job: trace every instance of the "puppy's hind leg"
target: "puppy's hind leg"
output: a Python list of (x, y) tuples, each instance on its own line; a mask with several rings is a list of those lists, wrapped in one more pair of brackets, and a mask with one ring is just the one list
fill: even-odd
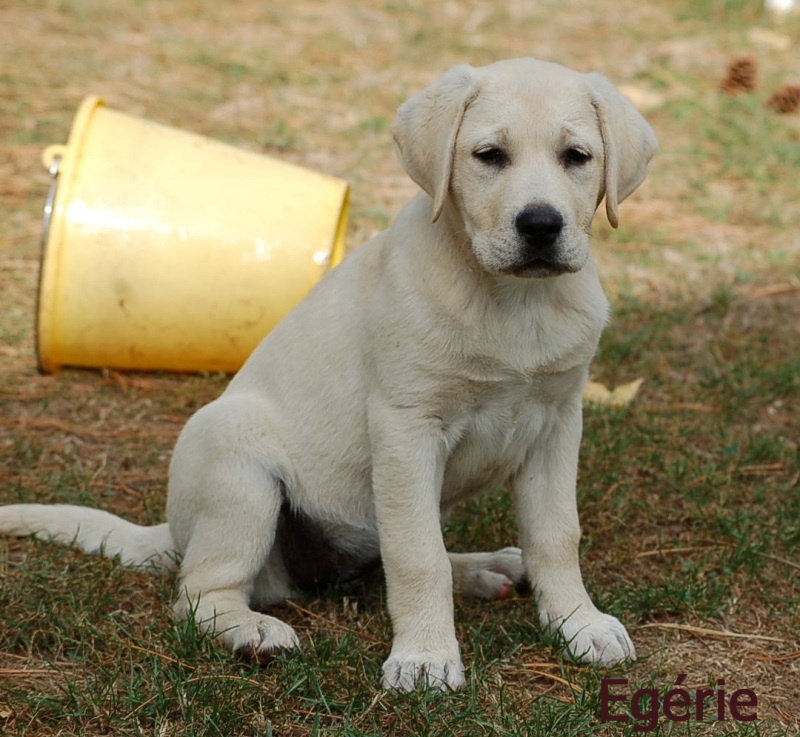
[(171, 468), (169, 518), (183, 555), (180, 571), (178, 597), (173, 611), (179, 619), (192, 618), (203, 631), (211, 633), (229, 650), (246, 658), (266, 664), (276, 655), (299, 648), (299, 641), (293, 629), (278, 619), (250, 609), (257, 585), (260, 598), (264, 598), (264, 588), (286, 593), (290, 589), (286, 580), (265, 581), (265, 575), (273, 571), (280, 579), (283, 570), (270, 561), (284, 491), (278, 462), (258, 443), (241, 430), (244, 417), (236, 414), (238, 434), (229, 434), (231, 407), (222, 412), (210, 405), (202, 411), (210, 422), (196, 415), (187, 427), (177, 445)]

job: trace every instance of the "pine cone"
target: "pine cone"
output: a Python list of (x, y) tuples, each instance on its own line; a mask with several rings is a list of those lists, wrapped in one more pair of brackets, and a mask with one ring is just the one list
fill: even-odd
[(787, 84), (775, 91), (775, 92), (766, 103), (768, 107), (779, 113), (788, 113), (796, 111), (800, 106), (800, 85), (791, 85)]
[(720, 84), (720, 89), (724, 92), (731, 95), (735, 95), (741, 92), (748, 92), (752, 91), (756, 88), (757, 80), (757, 65), (755, 59), (751, 56), (740, 56), (732, 60), (727, 67), (726, 74)]

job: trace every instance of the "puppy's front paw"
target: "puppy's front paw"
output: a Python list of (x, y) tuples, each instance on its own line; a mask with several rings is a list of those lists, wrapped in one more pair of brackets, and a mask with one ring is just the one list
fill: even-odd
[(242, 622), (220, 636), (234, 653), (243, 659), (264, 665), (268, 665), (277, 657), (289, 655), (299, 649), (299, 640), (294, 630), (288, 625), (275, 618), (254, 613), (241, 617)]
[(383, 665), (382, 688), (409, 692), (419, 689), (431, 688), (443, 690), (459, 690), (465, 686), (464, 668), (457, 654), (453, 657), (430, 652), (407, 654), (401, 656), (392, 654)]
[(590, 614), (581, 615), (578, 609), (570, 616), (558, 619), (550, 619), (546, 615), (542, 617), (544, 629), (561, 643), (563, 656), (576, 662), (593, 663), (608, 668), (623, 662), (636, 660), (635, 648), (624, 626), (614, 617), (595, 610)]

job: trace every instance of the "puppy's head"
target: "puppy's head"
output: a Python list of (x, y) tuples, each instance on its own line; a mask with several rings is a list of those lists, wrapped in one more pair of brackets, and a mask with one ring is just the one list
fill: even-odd
[(618, 223), (618, 205), (642, 183), (657, 145), (653, 131), (629, 101), (601, 74), (579, 74), (558, 65), (531, 59), (518, 59), (476, 68), (458, 65), (400, 107), (393, 130), (401, 161), (411, 177), (433, 200), (433, 220), (438, 219), (446, 205), (456, 209), (480, 266), (490, 273), (529, 277), (546, 277), (580, 270), (588, 259), (588, 235), (594, 211), (605, 197), (607, 218), (614, 228)]

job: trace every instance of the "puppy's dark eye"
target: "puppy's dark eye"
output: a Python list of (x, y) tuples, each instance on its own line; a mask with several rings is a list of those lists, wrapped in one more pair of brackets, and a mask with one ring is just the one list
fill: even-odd
[(576, 148), (569, 148), (564, 152), (563, 157), (564, 162), (567, 166), (580, 167), (591, 161), (592, 155), (586, 151)]
[(474, 157), (483, 163), (490, 166), (501, 167), (508, 163), (508, 159), (504, 151), (496, 147), (487, 147), (476, 150), (473, 154)]

